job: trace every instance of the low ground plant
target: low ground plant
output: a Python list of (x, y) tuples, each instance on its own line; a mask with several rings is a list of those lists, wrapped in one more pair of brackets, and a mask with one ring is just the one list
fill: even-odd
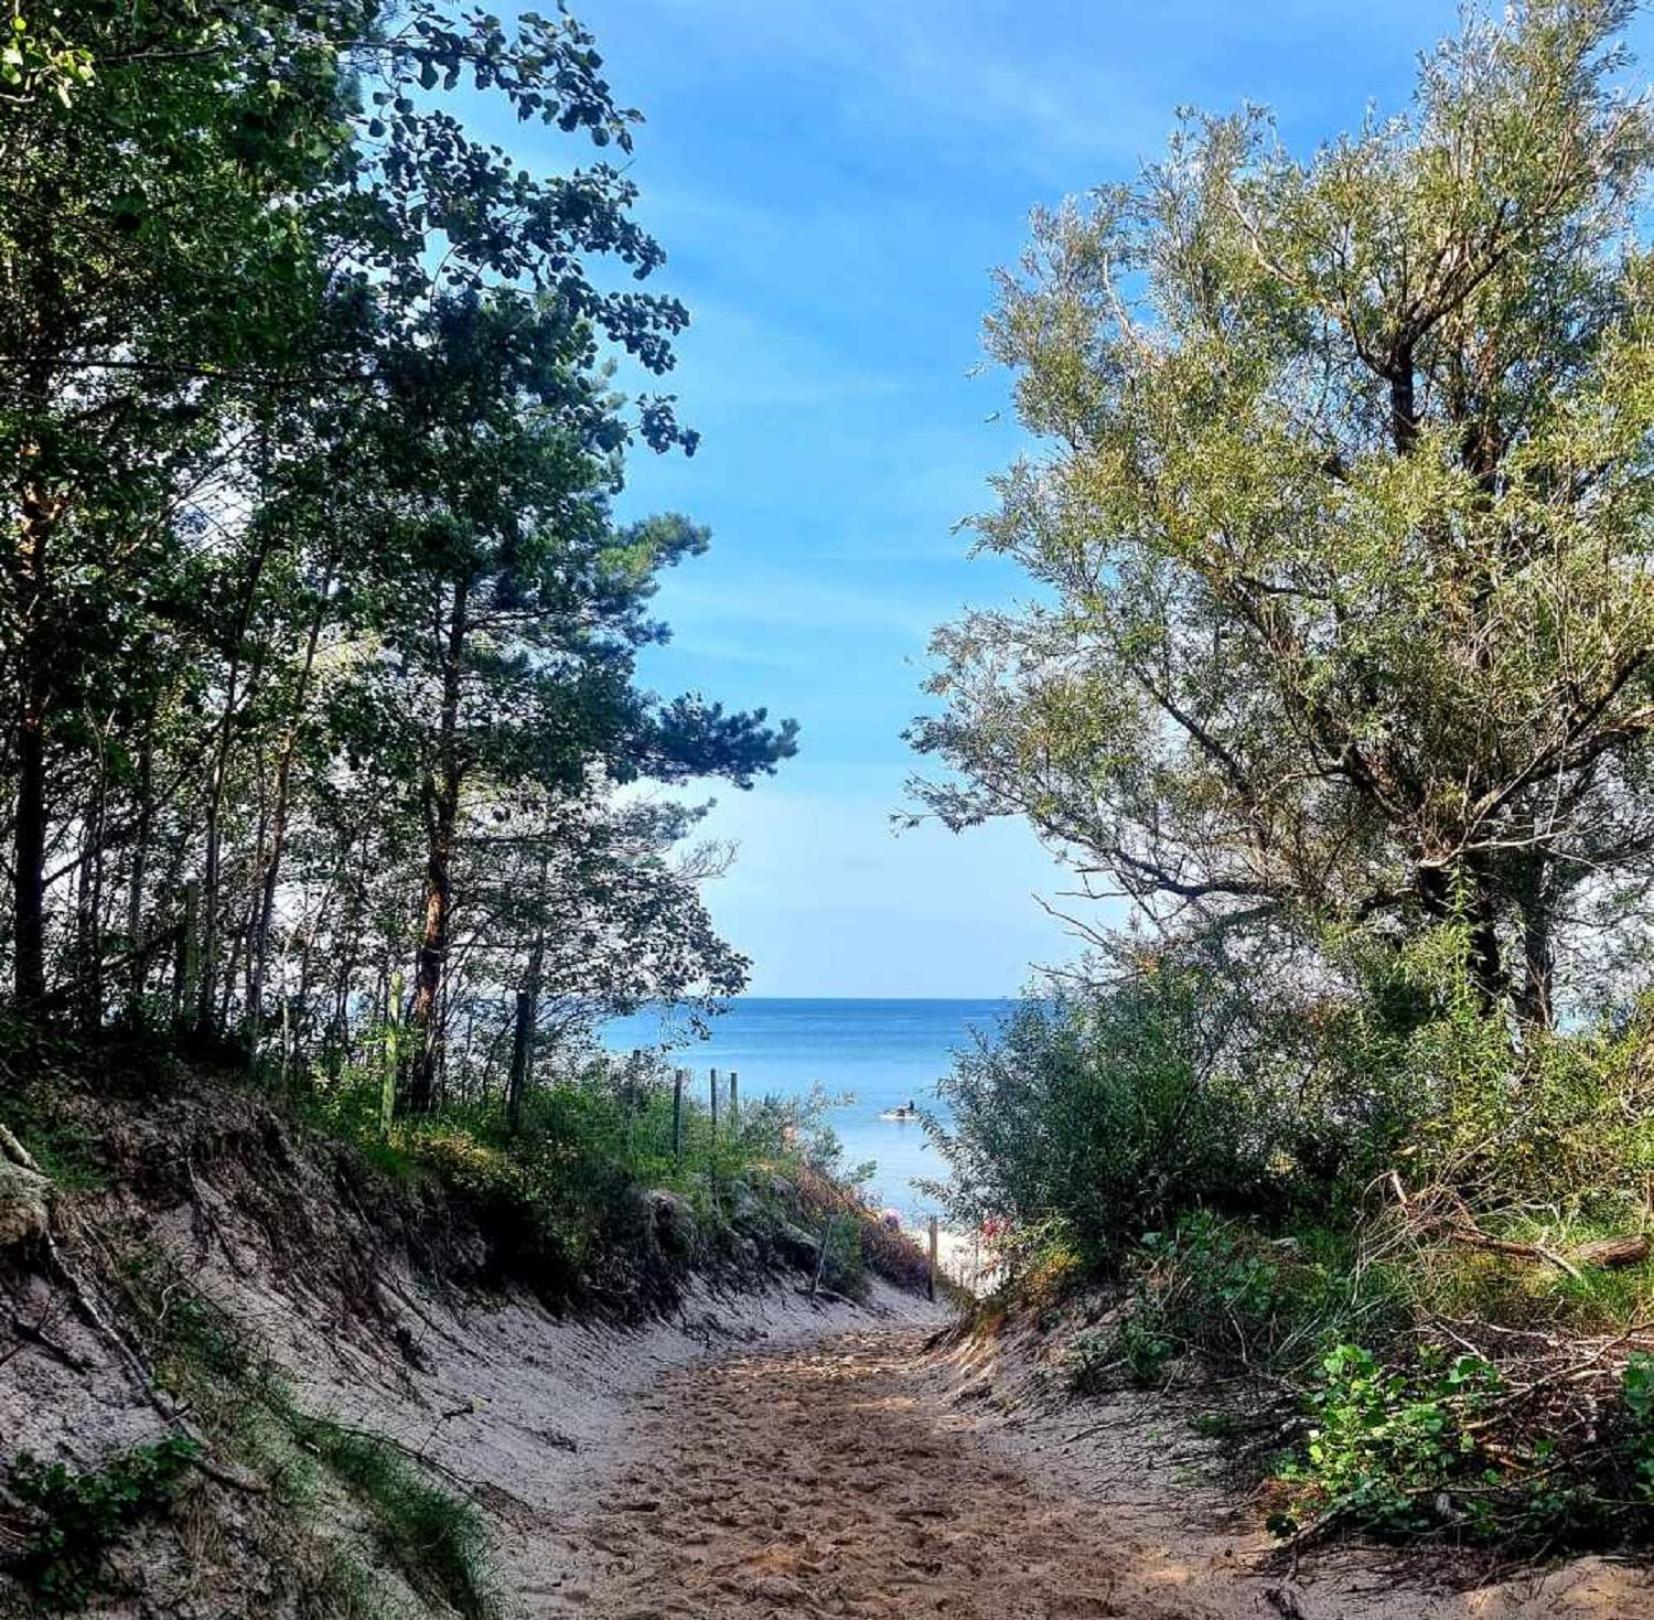
[(1448, 927), (1396, 947), (1358, 932), (1326, 940), (1322, 981), (1312, 993), (1256, 978), (1241, 984), (1205, 963), (1141, 959), (1095, 988), (1032, 998), (994, 1039), (962, 1057), (946, 1088), (953, 1120), (936, 1134), (954, 1174), (955, 1218), (994, 1223), (1011, 1293), (1044, 1318), (1053, 1289), (1105, 1288), (1108, 1320), (1072, 1341), (1065, 1369), (1070, 1388), (1088, 1394), (1124, 1379), (1151, 1387), (1209, 1367), (1258, 1374), (1258, 1389), (1297, 1410), (1301, 1439), (1280, 1472), (1278, 1524), (1297, 1533), (1324, 1522), (1402, 1535), (1441, 1534), (1528, 1544), (1637, 1540), (1654, 1480), (1654, 1263), (1647, 1192), (1654, 1169), (1654, 1003), (1640, 1000), (1567, 1030), (1525, 1029), (1520, 1038), (1464, 975), (1465, 933)]
[(43, 1607), (66, 1611), (84, 1606), (100, 1587), (105, 1556), (140, 1520), (166, 1513), (176, 1498), (201, 1450), (195, 1441), (176, 1433), (157, 1441), (118, 1453), (96, 1468), (78, 1471), (62, 1461), (43, 1462), (24, 1452), (13, 1459), (6, 1482), (10, 1494), (26, 1507), (31, 1520), (13, 1568)]
[(482, 1515), (475, 1505), (434, 1484), (414, 1463), (382, 1437), (323, 1419), (300, 1419), (295, 1429), (300, 1439), (368, 1510), (375, 1533), (387, 1555), (423, 1590), (469, 1620), (486, 1620), (497, 1611), (498, 1603), (487, 1576), (487, 1537)]
[[(141, 1346), (160, 1386), (191, 1412), (204, 1431), (268, 1486), (271, 1496), (304, 1523), (317, 1519), (329, 1479), (359, 1501), (381, 1550), (412, 1584), (470, 1620), (485, 1620), (496, 1611), (483, 1520), (474, 1504), (435, 1481), (388, 1439), (305, 1411), (291, 1383), (238, 1318), (204, 1293), (168, 1250), (137, 1242), (120, 1254), (115, 1275)], [(320, 1547), (317, 1582), (331, 1594), (326, 1613), (379, 1614), (369, 1586), (346, 1550), (329, 1541)]]
[(639, 1268), (660, 1268), (662, 1257), (651, 1254), (646, 1191), (676, 1193), (692, 1208), (703, 1253), (663, 1257), (681, 1271), (695, 1258), (716, 1258), (732, 1217), (756, 1189), (780, 1179), (806, 1197), (815, 1177), (826, 1183), (845, 1175), (824, 1117), (830, 1099), (820, 1094), (801, 1099), (749, 1098), (733, 1118), (726, 1105), (715, 1130), (710, 1108), (694, 1093), (676, 1111), (670, 1070), (657, 1062), (593, 1060), (528, 1092), (515, 1129), (493, 1101), (448, 1103), (421, 1117), (394, 1117), (384, 1108), (385, 1086), (377, 1061), (333, 1075), (317, 1075), (305, 1086), (299, 1105), (313, 1126), (349, 1141), (383, 1172), (403, 1182), (431, 1176), (472, 1205), (499, 1240), (501, 1259), (517, 1278), (556, 1298), (611, 1297), (647, 1307), (656, 1292)]
[(1121, 1358), (1141, 1382), (1157, 1382), (1166, 1363), (1176, 1356), (1195, 1355), (1229, 1366), (1277, 1375), (1299, 1375), (1337, 1342), (1356, 1331), (1387, 1336), (1400, 1322), (1399, 1281), (1388, 1267), (1356, 1267), (1349, 1238), (1335, 1230), (1311, 1228), (1284, 1238), (1270, 1237), (1249, 1223), (1195, 1210), (1163, 1233), (1148, 1233), (1121, 1264), (1129, 1286), (1116, 1335)]
[(1308, 1406), (1313, 1420), (1302, 1459), (1288, 1463), (1281, 1477), (1296, 1489), (1290, 1509), (1276, 1516), (1277, 1528), (1296, 1530), (1305, 1518), (1352, 1518), (1370, 1527), (1394, 1533), (1421, 1533), (1456, 1515), (1477, 1529), (1491, 1525), (1485, 1496), (1453, 1494), (1460, 1484), (1475, 1492), (1499, 1480), (1501, 1474), (1475, 1438), (1475, 1430), (1502, 1386), (1498, 1369), (1476, 1355), (1462, 1354), (1450, 1358), (1437, 1346), (1425, 1346), (1404, 1371), (1388, 1364), (1362, 1345), (1339, 1344), (1322, 1360), (1312, 1383)]

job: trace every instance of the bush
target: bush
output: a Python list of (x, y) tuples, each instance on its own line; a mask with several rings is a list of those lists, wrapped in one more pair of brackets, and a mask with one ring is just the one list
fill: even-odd
[(1019, 1231), (1056, 1222), (1087, 1264), (1105, 1269), (1146, 1230), (1159, 1229), (1193, 1206), (1241, 1209), (1280, 1202), (1272, 1167), (1273, 1133), (1246, 1095), (1206, 1061), (1207, 983), (1197, 974), (1165, 966), (1148, 971), (1091, 997), (1064, 992), (1023, 1001), (995, 1037), (960, 1055), (941, 1088), (952, 1122), (933, 1131), (954, 1178), (949, 1193), (955, 1217), (972, 1226), (991, 1219)]
[(1337, 1341), (1356, 1332), (1389, 1334), (1404, 1318), (1399, 1279), (1385, 1266), (1355, 1270), (1352, 1241), (1335, 1231), (1310, 1229), (1287, 1240), (1270, 1240), (1246, 1223), (1197, 1212), (1181, 1218), (1168, 1233), (1148, 1234), (1125, 1263), (1131, 1286), (1118, 1335), (1118, 1353), (1142, 1382), (1158, 1382), (1162, 1366), (1175, 1355), (1196, 1353), (1221, 1366), (1282, 1374), (1302, 1373)]
[(1065, 1354), (1065, 1373), (1067, 1386), (1072, 1393), (1083, 1396), (1097, 1394), (1107, 1387), (1108, 1376), (1118, 1362), (1116, 1335), (1100, 1330), (1088, 1330), (1078, 1334), (1070, 1341)]
[(189, 1468), (199, 1456), (199, 1447), (186, 1436), (172, 1434), (153, 1444), (136, 1447), (115, 1456), (98, 1469), (77, 1472), (61, 1462), (46, 1464), (23, 1452), (13, 1461), (8, 1482), (12, 1494), (33, 1511), (38, 1521), (19, 1555), (17, 1570), (45, 1607), (71, 1609), (84, 1605), (97, 1589), (104, 1555), (140, 1519), (164, 1511), (171, 1505)]
[(1488, 1019), (1464, 1017), (1463, 998), (1431, 978), (1439, 953), (1397, 953), (1364, 937), (1335, 940), (1336, 977), (1322, 972), (1312, 990), (1249, 963), (1235, 963), (1211, 946), (1110, 962), (1106, 980), (1026, 998), (993, 1037), (961, 1055), (942, 1087), (952, 1122), (932, 1128), (954, 1178), (949, 1193), (955, 1218), (1004, 1226), (1012, 1260), (1028, 1235), (1059, 1236), (1093, 1272), (1111, 1272), (1146, 1232), (1165, 1230), (1198, 1208), (1287, 1232), (1299, 1225), (1354, 1224), (1372, 1183), (1410, 1145), (1433, 1140), (1423, 1127), (1461, 1091), (1459, 1070), (1487, 1073)]
[(1654, 996), (1560, 1030), (1521, 1028), (1467, 981), (1464, 930), (1445, 925), (1398, 945), (1357, 930), (1324, 939), (1312, 989), (1258, 972), (1218, 971), (1213, 958), (1143, 960), (1107, 986), (1028, 1001), (995, 1039), (962, 1058), (947, 1088), (956, 1119), (942, 1146), (956, 1174), (955, 1213), (1009, 1225), (1001, 1250), (1024, 1296), (1055, 1253), (1069, 1281), (1105, 1279), (1116, 1296), (1115, 1328), (1076, 1340), (1066, 1367), (1071, 1388), (1092, 1391), (1117, 1372), (1156, 1385), (1182, 1357), (1268, 1374), (1268, 1387), (1296, 1393), (1314, 1432), (1285, 1475), (1286, 1524), (1321, 1517), (1407, 1535), (1442, 1530), (1536, 1546), (1557, 1533), (1607, 1543), (1637, 1532), (1632, 1504), (1654, 1499), (1654, 1364), (1636, 1354), (1654, 1303), (1654, 1263), (1592, 1266), (1585, 1244), (1648, 1231), (1646, 1190), (1654, 1173)]
[[(1366, 1348), (1343, 1343), (1325, 1357), (1310, 1403), (1316, 1426), (1309, 1436), (1306, 1462), (1286, 1475), (1300, 1486), (1293, 1512), (1278, 1519), (1278, 1528), (1292, 1528), (1306, 1511), (1322, 1517), (1347, 1516), (1369, 1526), (1395, 1533), (1422, 1533), (1454, 1513), (1453, 1485), (1487, 1483), (1486, 1462), (1470, 1428), (1500, 1388), (1498, 1370), (1477, 1356), (1460, 1354), (1449, 1361), (1434, 1346), (1427, 1346), (1407, 1373), (1387, 1366)], [(1471, 1499), (1472, 1528), (1485, 1528), (1486, 1506)]]
[[(670, 1301), (691, 1264), (723, 1253), (734, 1215), (747, 1201), (735, 1189), (767, 1186), (779, 1175), (806, 1205), (817, 1183), (847, 1212), (860, 1206), (825, 1175), (839, 1172), (837, 1145), (821, 1122), (831, 1099), (819, 1091), (806, 1098), (748, 1097), (736, 1122), (724, 1113), (714, 1133), (709, 1109), (691, 1092), (683, 1100), (680, 1152), (675, 1132), (671, 1071), (662, 1062), (598, 1060), (526, 1094), (519, 1130), (511, 1132), (497, 1100), (447, 1104), (424, 1117), (384, 1118), (384, 1077), (379, 1059), (335, 1077), (317, 1075), (302, 1106), (312, 1125), (351, 1142), (374, 1163), (400, 1180), (432, 1175), (474, 1207), (493, 1242), (495, 1260), (509, 1275), (556, 1303), (595, 1299), (631, 1314)], [(700, 1240), (695, 1252), (660, 1252), (645, 1194), (657, 1188), (677, 1193), (692, 1205)], [(865, 1232), (863, 1244), (847, 1248), (829, 1286), (854, 1286), (865, 1250), (887, 1276), (910, 1263), (877, 1233)]]

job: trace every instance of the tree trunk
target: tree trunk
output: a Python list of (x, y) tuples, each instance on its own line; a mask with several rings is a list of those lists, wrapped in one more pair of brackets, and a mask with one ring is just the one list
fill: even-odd
[(1471, 977), (1487, 1010), (1491, 1011), (1510, 988), (1509, 976), (1504, 968), (1497, 930), (1497, 910), (1492, 892), (1485, 882), (1479, 881), (1475, 889), (1470, 914), (1471, 926), (1468, 949), (1468, 965)]
[(427, 1114), (434, 1107), (441, 1052), (440, 998), (450, 937), (452, 860), (464, 772), (458, 749), (458, 723), (466, 638), (469, 579), (456, 583), (444, 654), (442, 703), (436, 760), (426, 788), (427, 857), (423, 919), (410, 1019), (414, 1039), (404, 1103), (410, 1113)]
[(104, 994), (102, 925), (107, 797), (105, 755), (101, 746), (92, 807), (87, 819), (85, 836), (89, 847), (83, 851), (76, 919), (77, 939), (79, 1017), (83, 1026), (90, 1029), (102, 1028)]
[(316, 610), (310, 625), (294, 701), (294, 721), (286, 734), (278, 763), (265, 866), (263, 870), (249, 947), (251, 966), (248, 996), (248, 1011), (252, 1040), (258, 1042), (268, 961), (268, 945), (288, 827), (291, 775), (299, 739), (307, 694), (326, 611), (331, 577), (323, 583)]
[[(39, 466), (44, 447), (39, 441), (21, 445), (24, 474), (17, 489), (19, 522), (11, 563), (19, 615), (16, 655), (18, 674), (15, 738), (17, 782), (13, 844), (14, 991), (20, 1009), (40, 1010), (46, 998), (45, 865), (48, 825), (45, 734), (52, 695), (49, 536), (68, 504), (67, 495), (52, 493)], [(50, 422), (56, 402), (56, 361), (71, 320), (58, 267), (54, 233), (62, 200), (60, 185), (49, 181), (42, 189), (34, 219), (41, 236), (27, 244), (19, 262), (33, 266), (27, 300), (35, 313), (32, 354), (23, 366), (22, 421)]]
[[(1416, 885), (1425, 914), (1433, 922), (1463, 921), (1469, 924), (1464, 966), (1471, 981), (1479, 993), (1485, 1009), (1492, 1011), (1509, 989), (1509, 977), (1503, 965), (1497, 930), (1497, 907), (1490, 881), (1474, 873), (1450, 873), (1439, 866), (1420, 866), (1416, 873)], [(1463, 879), (1469, 891), (1463, 902), (1455, 892), (1455, 879)]]
[(45, 859), (47, 835), (46, 757), (45, 734), (50, 685), (46, 661), (48, 628), (44, 622), (47, 585), (47, 538), (55, 513), (39, 486), (29, 485), (24, 490), (17, 558), (22, 593), (22, 629), (18, 651), (20, 686), (15, 740), (17, 783), (13, 857), (14, 988), (18, 1005), (25, 1010), (39, 1008), (46, 996), (45, 945)]
[(275, 543), (267, 529), (261, 536), (250, 565), (237, 612), (227, 674), (224, 708), (211, 775), (205, 821), (205, 850), (203, 870), (203, 930), (201, 944), (201, 982), (195, 1016), (201, 1034), (213, 1032), (218, 968), (219, 894), (222, 838), (221, 819), (238, 707), (243, 654), (263, 571)]
[(1517, 998), (1517, 1010), (1525, 1023), (1536, 1029), (1550, 1029), (1554, 1022), (1553, 987), (1555, 964), (1551, 924), (1552, 901), (1550, 863), (1537, 855), (1531, 862), (1521, 899), (1522, 940), (1524, 960), (1523, 983)]
[(1645, 1263), (1654, 1249), (1654, 1243), (1646, 1233), (1599, 1240), (1582, 1245), (1573, 1251), (1571, 1257), (1576, 1264), (1610, 1269)]
[(142, 939), (146, 882), (153, 807), (153, 718), (152, 713), (145, 725), (138, 762), (137, 810), (131, 871), (127, 897), (127, 926), (128, 948), (131, 953), (131, 977), (128, 989), (128, 1019), (135, 1027), (142, 1022), (143, 999), (149, 962), (148, 942)]
[(1415, 393), (1415, 361), (1411, 346), (1403, 346), (1394, 357), (1386, 376), (1390, 386), (1391, 434), (1397, 453), (1410, 454), (1417, 442), (1419, 431)]

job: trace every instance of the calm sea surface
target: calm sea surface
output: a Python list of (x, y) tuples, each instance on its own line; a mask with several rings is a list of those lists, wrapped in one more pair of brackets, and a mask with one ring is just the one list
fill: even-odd
[(708, 1068), (738, 1072), (743, 1097), (806, 1095), (817, 1081), (834, 1095), (850, 1094), (855, 1101), (831, 1111), (830, 1120), (844, 1144), (847, 1164), (873, 1161), (878, 1167), (871, 1183), (876, 1201), (915, 1217), (927, 1213), (932, 1204), (912, 1185), (916, 1180), (941, 1178), (943, 1168), (918, 1122), (881, 1121), (880, 1114), (911, 1101), (936, 1109), (935, 1082), (951, 1068), (950, 1053), (972, 1043), (972, 1030), (991, 1032), (1013, 1003), (1005, 1000), (849, 1000), (741, 998), (712, 1023), (710, 1039), (678, 1045), (686, 1031), (652, 1012), (610, 1023), (604, 1033), (604, 1045), (615, 1051), (673, 1043), (676, 1063), (692, 1067), (703, 1086)]

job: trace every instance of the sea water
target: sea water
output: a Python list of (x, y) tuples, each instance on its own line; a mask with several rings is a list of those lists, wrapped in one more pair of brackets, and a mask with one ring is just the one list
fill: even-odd
[(806, 1096), (818, 1081), (832, 1096), (851, 1098), (830, 1110), (827, 1118), (844, 1146), (844, 1165), (874, 1164), (868, 1195), (878, 1206), (898, 1209), (911, 1221), (932, 1213), (937, 1202), (916, 1184), (944, 1179), (947, 1170), (920, 1123), (879, 1117), (911, 1102), (946, 1118), (935, 1084), (952, 1067), (952, 1053), (972, 1045), (979, 1034), (991, 1034), (1012, 1004), (1005, 1000), (781, 999), (742, 997), (712, 1021), (707, 1039), (695, 1040), (678, 1020), (654, 1011), (611, 1022), (604, 1030), (604, 1045), (615, 1052), (673, 1044), (673, 1063), (691, 1068), (704, 1093), (709, 1068), (739, 1073), (742, 1099), (766, 1095)]

